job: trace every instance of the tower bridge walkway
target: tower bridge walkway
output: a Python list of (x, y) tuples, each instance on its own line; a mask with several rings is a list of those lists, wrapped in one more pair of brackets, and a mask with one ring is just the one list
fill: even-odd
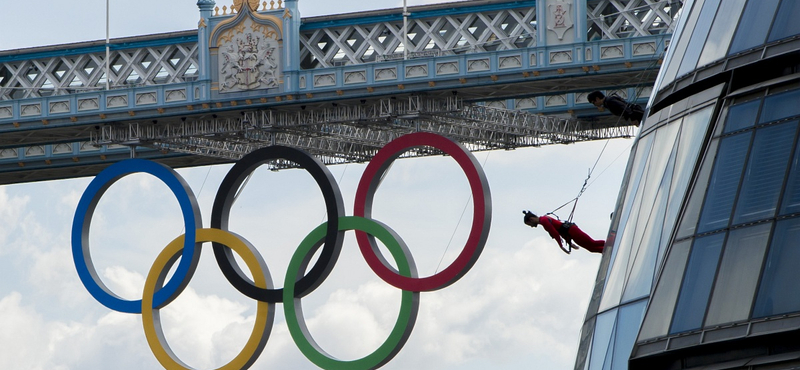
[(637, 128), (593, 107), (585, 96), (596, 89), (645, 105), (683, 2), (675, 0), (476, 0), (306, 18), (300, 17), (297, 0), (270, 3), (238, 0), (221, 8), (211, 0), (199, 0), (200, 21), (196, 30), (68, 44), (0, 51), (0, 183), (15, 183), (93, 175), (112, 162), (136, 155), (180, 167), (229, 162), (258, 147), (279, 143), (304, 148), (330, 164), (366, 161), (388, 140), (404, 133), (421, 130), (442, 133), (477, 151), (515, 148), (633, 136)]

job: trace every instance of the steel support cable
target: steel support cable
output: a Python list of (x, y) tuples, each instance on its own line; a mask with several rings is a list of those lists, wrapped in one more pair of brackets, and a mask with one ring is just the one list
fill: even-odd
[[(471, 192), (467, 200), (452, 234), (447, 244), (434, 273), (438, 273), (442, 262), (447, 252), (462, 221), (464, 215), (469, 203), (472, 199), (472, 195)], [(487, 154), (482, 165), (485, 170), (486, 163), (491, 152), (487, 152)]]

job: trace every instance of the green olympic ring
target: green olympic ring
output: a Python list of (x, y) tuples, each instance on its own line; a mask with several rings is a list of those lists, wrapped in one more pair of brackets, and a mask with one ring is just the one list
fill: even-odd
[[(301, 278), (313, 254), (321, 245), (326, 232), (326, 225), (322, 224), (313, 230), (300, 244), (291, 259), (286, 274), (283, 295), (283, 303), (286, 322), (292, 337), (300, 350), (308, 359), (321, 368), (329, 370), (346, 370), (375, 369), (387, 363), (399, 352), (409, 337), (415, 323), (419, 304), (419, 292), (403, 290), (400, 311), (396, 322), (389, 336), (379, 348), (363, 358), (351, 361), (337, 360), (323, 350), (314, 340), (306, 326), (302, 309), (301, 298), (295, 298), (293, 282)], [(399, 236), (390, 227), (376, 221), (356, 216), (339, 217), (339, 231), (358, 230), (378, 238), (388, 248), (394, 259), (402, 276), (417, 278), (417, 274), (415, 264), (407, 247)]]

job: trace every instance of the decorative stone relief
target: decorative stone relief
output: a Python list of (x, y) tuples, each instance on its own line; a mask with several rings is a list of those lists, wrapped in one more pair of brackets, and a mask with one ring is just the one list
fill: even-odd
[(600, 58), (603, 59), (609, 59), (620, 58), (624, 57), (624, 51), (622, 45), (617, 45), (613, 46), (609, 46), (601, 47)]
[(550, 64), (568, 63), (573, 62), (572, 51), (555, 51), (550, 53)]
[(0, 107), (0, 118), (9, 118), (13, 116), (13, 107), (9, 106), (3, 106), (5, 107)]
[(20, 110), (21, 110), (20, 115), (23, 116), (34, 116), (41, 115), (42, 111), (41, 110), (41, 104), (30, 104), (28, 105), (21, 105)]
[(518, 68), (522, 66), (522, 61), (520, 55), (513, 55), (515, 56), (499, 57), (499, 69)]
[(128, 105), (128, 100), (127, 95), (119, 95), (115, 96), (107, 96), (107, 102), (106, 107), (108, 108), (112, 108), (127, 107)]
[(17, 149), (13, 148), (9, 148), (11, 149), (6, 149), (0, 150), (0, 158), (7, 159), (14, 158), (18, 158), (18, 154)]
[(545, 99), (545, 106), (548, 107), (559, 106), (563, 106), (567, 105), (567, 99), (566, 95), (550, 95), (552, 96), (547, 96)]
[(94, 110), (98, 110), (99, 108), (99, 99), (97, 98), (91, 98), (87, 99), (78, 99), (78, 111)]
[(457, 74), (459, 71), (458, 62), (452, 61), (453, 62), (448, 62), (436, 63), (436, 74), (439, 75)]
[[(254, 21), (251, 17), (243, 17), (236, 25), (221, 32), (217, 38), (218, 56), (218, 70), (219, 92), (224, 93), (238, 92), (261, 89), (277, 88), (281, 82), (282, 76), (280, 64), (281, 38), (279, 30), (275, 26)], [(243, 13), (250, 14), (251, 9), (245, 7)]]
[(44, 146), (31, 146), (26, 148), (25, 149), (25, 153), (24, 153), (26, 157), (40, 156), (45, 155), (45, 150)]
[(61, 143), (53, 146), (52, 150), (52, 154), (72, 154), (73, 150), (72, 143)]
[(507, 109), (507, 106), (505, 101), (491, 101), (486, 104), (488, 107), (502, 109)]
[(157, 103), (157, 93), (155, 92), (147, 92), (145, 93), (137, 93), (136, 96), (136, 105), (146, 105), (153, 104)]
[(632, 44), (632, 52), (634, 56), (645, 55), (652, 55), (656, 53), (656, 46), (655, 42), (649, 42), (645, 43), (636, 43)]
[(406, 72), (405, 74), (406, 78), (425, 77), (429, 76), (428, 75), (428, 70), (427, 65), (415, 65), (413, 66), (407, 66), (406, 68)]
[(186, 91), (185, 89), (178, 89), (176, 90), (169, 90), (165, 91), (165, 102), (183, 101), (187, 100)]
[(470, 72), (486, 71), (490, 70), (490, 62), (488, 58), (483, 59), (467, 60), (467, 71)]
[(572, 14), (571, 16), (572, 8), (572, 1), (558, 1), (556, 2), (552, 2), (548, 4), (547, 21), (547, 29), (553, 32), (559, 40), (563, 40), (566, 32), (573, 27)]
[(363, 83), (367, 81), (366, 75), (366, 71), (362, 70), (361, 71), (345, 72), (344, 75), (344, 83), (346, 84)]
[(80, 152), (91, 151), (99, 151), (100, 149), (101, 148), (94, 145), (92, 145), (90, 141), (84, 141), (86, 142), (81, 142), (79, 145), (79, 150)]
[(518, 109), (527, 109), (536, 108), (537, 106), (536, 98), (524, 98), (522, 99), (517, 99), (515, 102), (515, 108)]
[(65, 113), (71, 112), (70, 111), (69, 101), (60, 101), (58, 102), (50, 102), (49, 106), (49, 110), (50, 114)]
[(336, 81), (335, 74), (331, 73), (327, 74), (314, 75), (314, 86), (317, 87), (332, 86), (336, 85)]
[(375, 71), (375, 80), (378, 81), (389, 80), (393, 80), (397, 79), (397, 72), (396, 68), (376, 68)]

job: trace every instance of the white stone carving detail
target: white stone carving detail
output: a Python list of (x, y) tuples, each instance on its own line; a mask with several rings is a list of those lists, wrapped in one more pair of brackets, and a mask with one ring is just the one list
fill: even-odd
[[(273, 31), (259, 32), (248, 31), (239, 33), (231, 33), (230, 38), (221, 38), (218, 57), (219, 67), (219, 93), (225, 93), (260, 89), (277, 88), (280, 82), (279, 53), (279, 46), (277, 32)], [(254, 28), (252, 19), (246, 19), (242, 24), (244, 29), (250, 30)]]
[(570, 2), (558, 1), (560, 2), (555, 2), (548, 5), (547, 20), (547, 29), (555, 33), (559, 40), (563, 40), (565, 32), (574, 26), (571, 15), (571, 9), (572, 5)]

